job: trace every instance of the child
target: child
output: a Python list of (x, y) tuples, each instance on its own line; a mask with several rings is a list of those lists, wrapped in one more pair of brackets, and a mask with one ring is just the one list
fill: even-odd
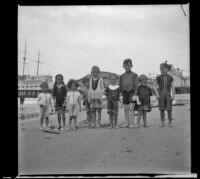
[[(57, 74), (55, 78), (55, 82), (53, 88), (53, 97), (55, 109), (56, 113), (57, 111), (58, 126), (58, 130), (64, 130), (65, 128), (65, 116), (66, 100), (66, 96), (67, 90), (65, 85), (63, 79), (64, 78), (62, 74)], [(61, 115), (62, 117), (63, 125), (63, 129), (61, 126)]]
[[(100, 70), (98, 66), (93, 66), (91, 72), (92, 77), (90, 78), (89, 85), (89, 100), (91, 112), (92, 119), (94, 123), (92, 126), (93, 127), (100, 127), (101, 123), (100, 125), (101, 116), (101, 112), (102, 104), (101, 106), (102, 100), (102, 96), (104, 91), (104, 87), (103, 80), (100, 76)], [(97, 111), (98, 117), (97, 126), (96, 124), (96, 113)]]
[[(159, 102), (160, 115), (161, 119), (161, 123), (162, 123), (160, 127), (164, 127), (165, 125), (164, 121), (165, 117), (165, 111), (166, 109), (168, 113), (169, 127), (172, 127), (172, 102), (174, 99), (174, 92), (173, 77), (168, 74), (167, 74), (170, 70), (171, 69), (171, 65), (167, 64), (167, 60), (165, 63), (160, 64), (160, 67), (161, 75), (157, 76), (156, 80), (156, 84), (157, 88), (155, 90), (157, 98)], [(158, 91), (157, 89), (158, 87)], [(172, 95), (171, 93), (172, 91)]]
[[(122, 93), (121, 93), (119, 85), (117, 85), (118, 76), (116, 74), (112, 74), (111, 79), (110, 85), (108, 85), (107, 89), (106, 87), (103, 97), (104, 100), (107, 96), (107, 109), (109, 116), (110, 124), (109, 128), (118, 128), (117, 124), (118, 112), (118, 102), (120, 99), (121, 104), (123, 103), (122, 99), (123, 101)], [(121, 106), (122, 108), (122, 105)]]
[(150, 112), (151, 111), (151, 107), (150, 96), (152, 96), (152, 92), (150, 87), (146, 85), (148, 84), (147, 83), (148, 77), (145, 75), (143, 74), (139, 76), (140, 87), (139, 85), (138, 90), (138, 96), (140, 105), (139, 105), (137, 125), (138, 129), (140, 127), (140, 123), (141, 117), (143, 117), (144, 127), (147, 127), (146, 114), (146, 112)]
[(23, 107), (25, 98), (25, 94), (22, 92), (19, 97), (20, 99), (20, 105), (22, 109)]
[(134, 110), (136, 98), (138, 87), (138, 75), (135, 73), (131, 71), (132, 65), (132, 60), (130, 59), (125, 59), (123, 63), (123, 66), (126, 72), (120, 76), (119, 84), (123, 95), (123, 101), (125, 113), (126, 122), (124, 126), (122, 127), (129, 127), (133, 128), (134, 126)]
[(69, 79), (68, 85), (68, 89), (69, 87), (70, 91), (68, 91), (67, 96), (67, 100), (66, 104), (69, 114), (69, 129), (71, 129), (71, 124), (72, 120), (74, 121), (74, 125), (73, 125), (72, 129), (76, 129), (77, 128), (76, 123), (77, 121), (78, 109), (81, 113), (81, 95), (79, 91), (77, 91), (78, 84), (75, 80), (71, 79), (70, 81)]
[(47, 82), (42, 82), (42, 84), (40, 86), (42, 91), (38, 96), (37, 101), (40, 107), (40, 129), (43, 129), (43, 122), (45, 117), (45, 119), (46, 127), (48, 128), (49, 123), (49, 119), (50, 109), (50, 107), (52, 112), (53, 110), (52, 99), (50, 94), (48, 92), (48, 86)]
[(87, 84), (86, 83), (85, 88), (83, 92), (83, 101), (86, 107), (86, 114), (87, 116), (86, 121), (87, 123), (89, 128), (91, 125), (91, 113), (89, 101), (89, 84)]

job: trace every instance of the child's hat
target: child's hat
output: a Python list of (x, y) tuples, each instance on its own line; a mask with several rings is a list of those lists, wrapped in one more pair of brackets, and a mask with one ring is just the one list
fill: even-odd
[(165, 63), (161, 63), (160, 66), (161, 67), (168, 68), (166, 69), (171, 70), (172, 65), (168, 64), (167, 65), (167, 61), (166, 59)]
[(140, 75), (138, 79), (139, 79), (140, 82), (144, 80), (148, 80), (148, 78), (145, 74), (141, 74), (143, 75)]
[(48, 83), (45, 81), (43, 81), (40, 86), (41, 87), (47, 87), (48, 89)]

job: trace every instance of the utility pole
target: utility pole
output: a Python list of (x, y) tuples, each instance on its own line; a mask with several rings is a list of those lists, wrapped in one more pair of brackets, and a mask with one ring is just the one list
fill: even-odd
[(25, 48), (23, 60), (23, 74), (21, 75), (24, 75), (24, 71), (26, 58), (26, 51), (27, 39), (25, 43)]

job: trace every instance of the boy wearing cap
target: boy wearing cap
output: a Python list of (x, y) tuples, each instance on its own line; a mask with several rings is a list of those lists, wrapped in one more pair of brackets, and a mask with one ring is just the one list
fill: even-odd
[[(159, 102), (159, 108), (160, 112), (161, 122), (162, 123), (160, 127), (164, 127), (165, 125), (164, 121), (165, 117), (165, 111), (166, 109), (168, 113), (169, 127), (172, 127), (172, 100), (173, 102), (175, 91), (174, 93), (173, 77), (168, 74), (171, 68), (171, 65), (167, 64), (167, 60), (165, 63), (160, 64), (160, 67), (161, 75), (157, 76), (156, 81), (156, 88), (155, 90), (157, 98)], [(171, 92), (172, 90), (172, 94), (171, 96)]]
[(40, 108), (40, 129), (43, 129), (43, 122), (45, 118), (45, 123), (47, 128), (48, 128), (49, 122), (49, 120), (50, 108), (52, 112), (53, 110), (53, 108), (51, 95), (52, 94), (48, 93), (48, 86), (47, 82), (42, 82), (40, 86), (41, 88), (41, 93), (39, 93), (37, 100), (38, 103)]
[(132, 65), (132, 60), (130, 59), (125, 59), (123, 63), (123, 66), (125, 70), (125, 74), (124, 72), (120, 77), (119, 82), (120, 88), (122, 92), (123, 98), (123, 102), (125, 114), (126, 122), (124, 126), (122, 127), (129, 127), (133, 128), (134, 126), (134, 109), (136, 101), (136, 97), (138, 89), (138, 75), (135, 73), (131, 71)]

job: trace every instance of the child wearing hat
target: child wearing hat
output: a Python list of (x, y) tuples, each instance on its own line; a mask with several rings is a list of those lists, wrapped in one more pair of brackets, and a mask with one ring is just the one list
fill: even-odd
[(174, 96), (175, 92), (174, 93), (173, 77), (168, 74), (171, 68), (171, 65), (167, 64), (167, 60), (165, 63), (160, 64), (160, 67), (161, 75), (157, 76), (156, 80), (156, 84), (157, 88), (155, 89), (156, 95), (158, 99), (159, 103), (159, 108), (160, 112), (161, 122), (162, 123), (160, 127), (164, 127), (165, 125), (164, 121), (165, 117), (165, 111), (166, 109), (168, 113), (169, 127), (172, 127), (172, 101), (174, 100)]
[(125, 73), (124, 73), (120, 76), (119, 83), (120, 88), (122, 92), (123, 98), (123, 102), (125, 114), (126, 122), (122, 127), (129, 127), (133, 128), (134, 126), (134, 110), (136, 102), (136, 97), (138, 89), (138, 75), (132, 71), (131, 72), (132, 64), (132, 60), (130, 59), (125, 59), (123, 63), (123, 66), (125, 70)]
[(49, 122), (49, 118), (50, 110), (53, 111), (53, 108), (51, 95), (48, 91), (48, 86), (47, 82), (42, 82), (40, 86), (41, 88), (41, 93), (39, 93), (37, 100), (38, 103), (40, 108), (40, 129), (43, 129), (43, 122), (45, 118), (45, 123), (47, 128), (48, 128)]
[(147, 118), (146, 113), (151, 111), (151, 107), (150, 96), (152, 96), (152, 92), (150, 87), (146, 85), (148, 84), (147, 83), (148, 77), (145, 75), (143, 74), (139, 76), (139, 82), (140, 84), (138, 88), (138, 95), (137, 93), (139, 100), (138, 102), (140, 103), (138, 109), (138, 113), (137, 128), (141, 127), (140, 126), (141, 117), (143, 117), (144, 128), (145, 127), (147, 127)]

